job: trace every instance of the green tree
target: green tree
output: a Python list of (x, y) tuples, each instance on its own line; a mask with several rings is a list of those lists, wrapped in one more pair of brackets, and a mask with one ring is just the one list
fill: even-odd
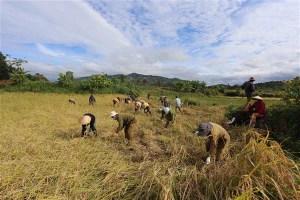
[(10, 58), (10, 56), (9, 54), (3, 55), (1, 51), (0, 53), (0, 80), (7, 80), (11, 78), (11, 74), (17, 73), (20, 77), (21, 76), (20, 73), (22, 74), (22, 70), (23, 70), (24, 73), (24, 69), (22, 69), (21, 70), (21, 66), (23, 63), (27, 63), (27, 61), (22, 59), (14, 58), (12, 59), (8, 59), (6, 58)]
[(10, 74), (10, 78), (17, 84), (21, 84), (24, 83), (27, 78), (26, 73), (30, 72), (28, 71), (24, 71), (24, 68), (18, 67), (18, 69), (17, 67), (15, 71), (14, 69), (14, 72)]
[(285, 92), (286, 93), (283, 98), (284, 101), (289, 104), (293, 103), (297, 105), (300, 105), (300, 77), (298, 76), (296, 77), (294, 77), (293, 80), (285, 81), (284, 80), (283, 89)]
[(59, 84), (69, 86), (73, 83), (74, 83), (74, 79), (73, 72), (69, 71), (68, 70), (65, 74), (59, 73), (58, 76), (59, 74), (58, 82)]
[(173, 84), (174, 89), (177, 91), (178, 91), (182, 90), (184, 86), (184, 82), (182, 81), (175, 81)]

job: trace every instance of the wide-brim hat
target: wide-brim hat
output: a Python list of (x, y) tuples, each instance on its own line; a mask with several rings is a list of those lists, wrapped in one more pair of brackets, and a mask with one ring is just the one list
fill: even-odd
[(250, 77), (249, 80), (251, 81), (255, 81), (254, 77)]
[(85, 115), (79, 119), (78, 122), (82, 125), (86, 125), (90, 123), (91, 121), (91, 117), (86, 115)]
[(118, 114), (117, 112), (113, 111), (110, 113), (110, 117), (113, 117)]
[(252, 99), (263, 100), (260, 96), (255, 96), (253, 97), (252, 98)]
[(212, 125), (208, 122), (204, 122), (206, 123), (201, 123), (198, 125), (198, 129), (197, 134), (199, 136), (207, 136), (210, 131), (211, 131), (212, 127)]

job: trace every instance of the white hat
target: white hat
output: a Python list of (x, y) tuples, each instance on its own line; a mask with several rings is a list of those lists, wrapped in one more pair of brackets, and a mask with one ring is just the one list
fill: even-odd
[(112, 117), (118, 114), (117, 112), (113, 111), (110, 113), (111, 118)]
[(78, 122), (82, 125), (86, 125), (90, 123), (91, 119), (91, 117), (86, 115), (85, 115), (79, 119)]
[(255, 96), (253, 97), (251, 98), (253, 99), (264, 100), (259, 96)]
[(165, 114), (168, 114), (170, 109), (169, 107), (165, 107), (161, 110), (163, 110)]

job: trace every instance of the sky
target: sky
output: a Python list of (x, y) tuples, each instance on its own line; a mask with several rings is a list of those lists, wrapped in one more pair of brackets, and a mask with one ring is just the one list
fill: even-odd
[(296, 76), (300, 76), (300, 0), (188, 0), (121, 0), (90, 0), (86, 1), (80, 0), (65, 1), (59, 0), (48, 1), (44, 0), (0, 0), (0, 51), (4, 54), (9, 54), (13, 58), (25, 59), (29, 62), (21, 66), (31, 74), (41, 73), (51, 81), (56, 81), (59, 73), (70, 71), (74, 72), (74, 77), (81, 77), (104, 73), (108, 75), (137, 73), (147, 75), (152, 75), (185, 80), (194, 80), (205, 81), (208, 85), (223, 84), (241, 84), (253, 76), (260, 83), (271, 81), (289, 80)]

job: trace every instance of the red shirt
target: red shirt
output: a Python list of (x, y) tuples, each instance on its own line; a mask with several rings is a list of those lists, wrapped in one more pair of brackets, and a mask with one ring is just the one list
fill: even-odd
[(255, 108), (255, 113), (260, 113), (258, 114), (266, 115), (266, 109), (265, 104), (264, 102), (259, 100), (259, 101), (254, 103), (253, 105), (248, 108), (251, 109)]

